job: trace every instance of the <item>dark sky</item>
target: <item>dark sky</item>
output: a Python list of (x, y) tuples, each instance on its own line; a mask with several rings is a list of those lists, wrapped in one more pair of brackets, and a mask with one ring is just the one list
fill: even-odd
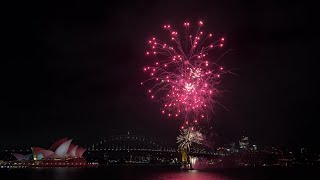
[(66, 4), (52, 3), (43, 4), (29, 3), (8, 5), (6, 19), (2, 24), (4, 34), (1, 73), (1, 107), (0, 145), (7, 146), (34, 145), (45, 146), (62, 137), (73, 137), (76, 141), (86, 144), (94, 143), (102, 137), (131, 130), (145, 135), (174, 141), (178, 132), (179, 122), (161, 117), (158, 104), (146, 97), (145, 90), (139, 83), (144, 77), (141, 68), (146, 64), (145, 51), (147, 47), (147, 40), (153, 35), (163, 36), (162, 25), (169, 23), (179, 25), (186, 20), (193, 22), (204, 20), (206, 30), (224, 34), (227, 40), (225, 50), (234, 49), (220, 62), (227, 68), (237, 68), (237, 76), (231, 75), (224, 78), (223, 87), (231, 92), (224, 94), (220, 102), (230, 110), (218, 107), (212, 118), (220, 139), (227, 142), (237, 139), (244, 129), (251, 139), (259, 144), (271, 144), (300, 147), (304, 145), (315, 148), (318, 144), (319, 98), (316, 39), (316, 32), (312, 26), (314, 18), (307, 2), (296, 3), (291, 1), (269, 1), (265, 0), (257, 2), (244, 0), (210, 1), (157, 1), (141, 0), (133, 2), (117, 1), (113, 4), (106, 2), (94, 2)]

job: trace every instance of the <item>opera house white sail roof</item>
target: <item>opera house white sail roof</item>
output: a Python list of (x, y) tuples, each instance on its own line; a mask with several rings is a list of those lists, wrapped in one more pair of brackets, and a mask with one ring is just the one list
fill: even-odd
[[(57, 159), (78, 158), (82, 158), (82, 156), (86, 150), (78, 145), (72, 144), (73, 139), (63, 138), (54, 143), (49, 149), (47, 149), (40, 147), (32, 147), (32, 152), (33, 158), (34, 160), (51, 159)], [(15, 156), (17, 160), (28, 160), (32, 154), (26, 155), (16, 153), (11, 154)]]

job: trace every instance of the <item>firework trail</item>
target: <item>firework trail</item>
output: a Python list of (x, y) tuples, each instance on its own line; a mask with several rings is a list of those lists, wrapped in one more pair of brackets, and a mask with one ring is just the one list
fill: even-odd
[(221, 94), (219, 87), (221, 75), (225, 73), (223, 67), (219, 66), (209, 58), (210, 56), (209, 51), (223, 47), (224, 38), (217, 38), (212, 33), (206, 34), (202, 31), (203, 22), (199, 20), (197, 27), (194, 31), (190, 27), (190, 22), (183, 23), (184, 28), (184, 32), (180, 34), (169, 25), (165, 25), (164, 29), (169, 31), (170, 35), (170, 42), (166, 43), (154, 37), (148, 41), (151, 49), (145, 53), (149, 56), (154, 56), (154, 61), (150, 65), (143, 68), (144, 72), (150, 77), (140, 84), (150, 87), (148, 91), (150, 98), (159, 100), (162, 105), (161, 112), (169, 117), (183, 120), (184, 123), (181, 128), (189, 127), (197, 124), (200, 120), (207, 119), (209, 114), (213, 109), (214, 104), (217, 103), (216, 97)]
[(203, 139), (203, 135), (198, 131), (193, 128), (194, 127), (188, 127), (190, 128), (185, 128), (180, 130), (180, 134), (177, 138), (178, 148), (182, 150), (184, 149), (185, 150), (190, 151), (191, 145), (195, 143), (196, 144), (202, 144)]

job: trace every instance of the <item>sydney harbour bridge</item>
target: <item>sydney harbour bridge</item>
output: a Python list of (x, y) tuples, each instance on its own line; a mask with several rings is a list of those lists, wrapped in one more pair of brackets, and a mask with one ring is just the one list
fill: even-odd
[(153, 140), (149, 138), (142, 136), (138, 135), (134, 135), (127, 133), (129, 134), (123, 135), (115, 135), (104, 139), (88, 148), (89, 151), (153, 151), (170, 152), (174, 152), (177, 150), (169, 145), (165, 145), (158, 142), (160, 141)]
[[(91, 159), (95, 159), (100, 161), (113, 162), (149, 162), (153, 160), (167, 163), (173, 161), (178, 161), (180, 156), (180, 152), (178, 151), (177, 146), (173, 146), (155, 139), (153, 139), (140, 135), (130, 134), (129, 132), (126, 134), (118, 135), (114, 135), (103, 139), (87, 148), (88, 150), (87, 158)], [(209, 156), (214, 156), (213, 151), (203, 148), (199, 147), (195, 147), (191, 149), (190, 154), (196, 155)]]

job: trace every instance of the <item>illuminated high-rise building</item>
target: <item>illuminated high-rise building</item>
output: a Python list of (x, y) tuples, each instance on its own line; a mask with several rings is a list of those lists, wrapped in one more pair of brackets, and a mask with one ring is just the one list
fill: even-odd
[(239, 141), (239, 145), (240, 149), (247, 149), (249, 146), (249, 139), (244, 133), (241, 137), (241, 139)]

